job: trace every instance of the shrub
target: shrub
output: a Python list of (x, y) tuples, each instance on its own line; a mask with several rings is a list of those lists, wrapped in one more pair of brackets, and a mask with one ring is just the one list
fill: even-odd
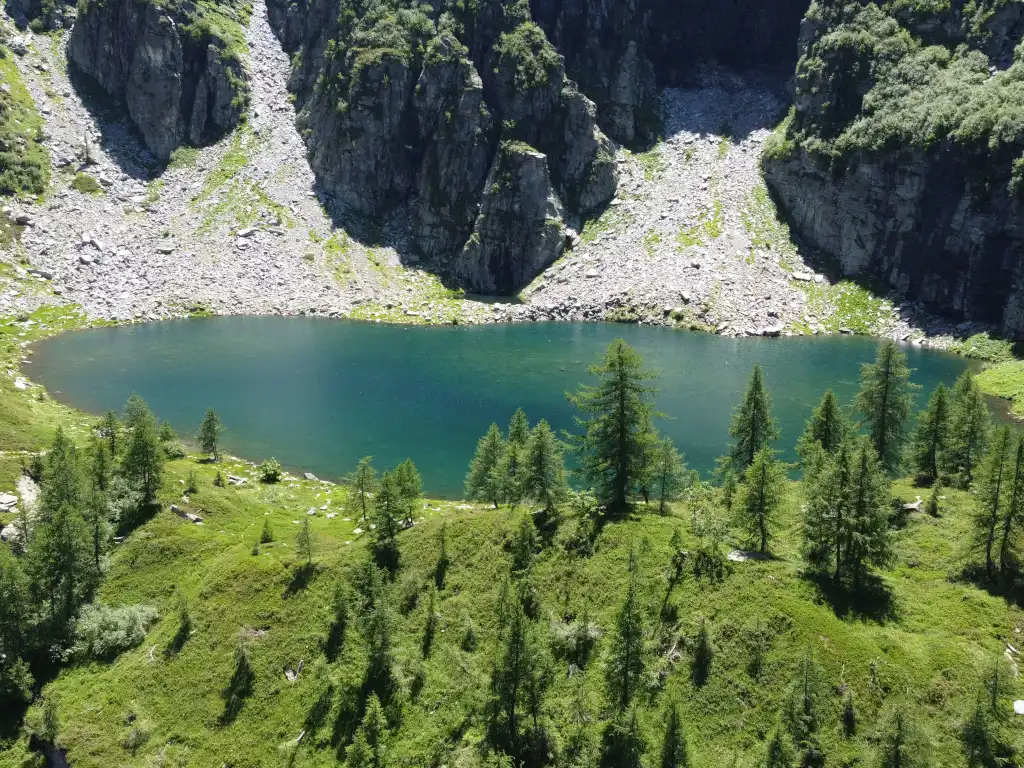
[(262, 462), (258, 469), (259, 475), (261, 482), (271, 484), (277, 483), (281, 480), (283, 472), (281, 464), (273, 457)]
[(72, 657), (78, 660), (111, 660), (121, 653), (141, 644), (149, 627), (157, 618), (156, 609), (143, 605), (124, 606), (115, 608), (99, 604), (91, 604), (84, 607), (75, 626), (74, 641), (71, 651)]
[(177, 440), (168, 441), (164, 446), (164, 450), (165, 454), (169, 459), (174, 460), (181, 459), (185, 457), (187, 453), (183, 445)]

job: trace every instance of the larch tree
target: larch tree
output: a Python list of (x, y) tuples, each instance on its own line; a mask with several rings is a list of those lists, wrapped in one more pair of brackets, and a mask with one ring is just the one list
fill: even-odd
[(128, 437), (122, 460), (121, 469), (126, 478), (130, 480), (141, 493), (143, 504), (151, 504), (155, 499), (160, 486), (163, 461), (163, 454), (160, 444), (155, 420), (144, 403), (133, 417), (131, 433)]
[(994, 579), (996, 563), (995, 557), (1001, 523), (1013, 485), (1012, 444), (1010, 427), (1004, 424), (997, 432), (991, 443), (980, 472), (977, 510), (974, 519), (974, 545), (984, 553), (984, 564), (986, 575), (990, 581)]
[(944, 470), (960, 488), (968, 488), (974, 481), (976, 473), (983, 461), (991, 432), (991, 419), (985, 397), (971, 372), (967, 371), (956, 381), (950, 400), (950, 408), (948, 445), (944, 458)]
[(470, 499), (489, 501), (496, 510), (505, 495), (505, 483), (503, 474), (506, 469), (506, 454), (508, 449), (497, 424), (492, 424), (486, 433), (479, 441), (465, 481), (466, 493)]
[(378, 487), (376, 471), (372, 465), (372, 456), (364, 456), (358, 463), (354, 472), (349, 476), (348, 480), (359, 507), (364, 525), (368, 524), (368, 500)]
[(770, 396), (765, 386), (763, 372), (759, 364), (755, 364), (743, 401), (733, 414), (729, 432), (734, 442), (730, 447), (727, 462), (727, 470), (731, 470), (739, 478), (753, 462), (756, 455), (762, 448), (778, 439), (780, 433), (777, 422), (772, 415)]
[(911, 370), (908, 366), (906, 356), (892, 340), (884, 340), (878, 349), (875, 362), (862, 365), (860, 390), (856, 398), (856, 404), (866, 426), (873, 446), (886, 470), (895, 474), (901, 466), (903, 450), (916, 387), (910, 380)]
[(690, 768), (690, 762), (687, 742), (680, 717), (678, 705), (674, 700), (668, 708), (665, 734), (662, 745), (660, 768)]
[(397, 566), (398, 556), (397, 538), (404, 512), (403, 500), (393, 472), (385, 472), (382, 476), (374, 503), (373, 521), (375, 526), (372, 532), (373, 545), (379, 564), (392, 570)]
[(581, 387), (576, 393), (567, 395), (569, 402), (584, 414), (575, 420), (584, 434), (571, 437), (571, 441), (579, 460), (579, 472), (594, 489), (599, 499), (612, 514), (623, 514), (628, 510), (630, 494), (636, 489), (646, 458), (653, 418), (658, 415), (652, 402), (656, 389), (649, 384), (657, 375), (646, 368), (640, 355), (621, 339), (613, 342), (597, 365), (590, 366), (589, 371), (600, 380), (597, 385)]
[(999, 566), (1002, 577), (1008, 582), (1016, 575), (1018, 560), (1017, 544), (1018, 528), (1024, 517), (1024, 437), (1020, 437), (1017, 442), (1015, 459), (1013, 463), (1013, 481), (1002, 522), (999, 546)]
[(394, 469), (392, 473), (398, 492), (403, 515), (403, 521), (406, 526), (412, 525), (415, 507), (422, 495), (422, 479), (412, 460), (408, 458)]
[(833, 391), (830, 389), (825, 392), (821, 401), (813, 410), (811, 417), (807, 422), (804, 433), (798, 441), (797, 452), (802, 461), (807, 461), (808, 455), (816, 444), (827, 454), (835, 454), (850, 430), (848, 422), (840, 407)]
[(928, 484), (934, 483), (939, 479), (941, 468), (944, 462), (949, 434), (949, 399), (945, 385), (940, 383), (929, 400), (927, 407), (919, 415), (913, 441), (913, 467), (919, 481)]
[(762, 554), (766, 553), (784, 501), (787, 484), (786, 468), (784, 464), (777, 459), (774, 452), (769, 446), (765, 445), (756, 454), (753, 463), (746, 469), (737, 507), (740, 524)]
[(212, 408), (207, 410), (199, 430), (198, 437), (201, 451), (206, 454), (211, 455), (214, 461), (219, 461), (219, 441), (223, 428), (220, 418)]
[(854, 588), (859, 587), (870, 566), (885, 567), (892, 559), (892, 542), (889, 527), (888, 514), (890, 503), (889, 482), (871, 445), (861, 438), (853, 462), (853, 470), (849, 492), (849, 512), (839, 532), (845, 543), (845, 570), (853, 579)]
[(523, 483), (522, 488), (524, 496), (540, 503), (546, 512), (552, 512), (565, 497), (568, 490), (565, 477), (563, 451), (562, 446), (546, 421), (542, 419), (531, 432), (526, 448), (522, 468)]
[(313, 539), (309, 523), (309, 517), (304, 517), (296, 538), (296, 551), (300, 558), (306, 561), (307, 566), (312, 565), (313, 551)]
[(668, 503), (678, 501), (686, 487), (688, 478), (684, 458), (678, 451), (670, 438), (663, 438), (656, 443), (651, 464), (651, 491), (658, 503), (659, 513), (664, 516), (668, 513)]
[(640, 690), (647, 667), (643, 610), (635, 568), (631, 563), (627, 591), (616, 620), (616, 626), (612, 641), (606, 675), (610, 701), (622, 713), (628, 708), (635, 694)]
[(121, 425), (117, 415), (113, 410), (108, 410), (102, 418), (97, 428), (98, 433), (107, 443), (111, 457), (116, 458), (120, 445), (120, 429)]

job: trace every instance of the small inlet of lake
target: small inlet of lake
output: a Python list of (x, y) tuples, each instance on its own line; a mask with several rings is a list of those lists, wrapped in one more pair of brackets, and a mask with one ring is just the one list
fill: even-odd
[[(761, 363), (783, 433), (777, 446), (788, 461), (811, 409), (830, 386), (846, 404), (857, 391), (860, 365), (873, 359), (878, 341), (861, 337), (737, 339), (651, 327), (604, 324), (526, 324), (449, 327), (421, 327), (362, 323), (315, 318), (217, 317), (96, 329), (65, 334), (37, 343), (28, 373), (61, 401), (94, 414), (117, 408), (135, 391), (185, 438), (193, 437), (207, 408), (215, 408), (225, 424), (224, 449), (257, 462), (272, 455), (287, 466), (336, 480), (352, 470), (360, 457), (371, 454), (378, 469), (388, 468), (410, 456), (422, 473), (425, 491), (432, 496), (461, 498), (465, 473), (477, 441), (493, 420), (505, 427), (517, 407), (523, 406), (532, 423), (546, 418), (556, 430), (573, 429), (573, 412), (563, 394), (593, 380), (586, 371), (613, 339), (624, 338), (660, 373), (657, 407), (667, 416), (656, 426), (675, 440), (691, 467), (707, 473), (727, 447), (730, 413), (740, 399), (755, 361)], [(969, 363), (951, 354), (907, 346), (921, 405), (940, 380), (951, 385)]]

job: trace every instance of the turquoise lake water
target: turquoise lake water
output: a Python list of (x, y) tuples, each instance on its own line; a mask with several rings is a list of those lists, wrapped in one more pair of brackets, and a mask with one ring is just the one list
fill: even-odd
[[(605, 324), (531, 324), (454, 327), (413, 327), (312, 318), (226, 317), (163, 322), (67, 333), (39, 343), (27, 371), (59, 400), (93, 413), (119, 408), (132, 392), (140, 393), (160, 419), (168, 419), (181, 436), (193, 437), (207, 407), (215, 408), (225, 424), (225, 450), (256, 461), (273, 455), (286, 466), (337, 479), (351, 470), (362, 455), (373, 455), (377, 468), (387, 468), (410, 456), (423, 474), (425, 491), (435, 496), (460, 497), (466, 470), (477, 440), (493, 420), (504, 426), (519, 405), (534, 422), (544, 417), (558, 430), (573, 428), (573, 413), (563, 394), (590, 380), (586, 370), (616, 337), (626, 339), (660, 375), (657, 405), (668, 417), (657, 425), (677, 442), (692, 467), (707, 473), (727, 447), (729, 416), (741, 397), (754, 362), (761, 362), (783, 432), (778, 447), (787, 459), (811, 409), (830, 386), (845, 404), (856, 392), (861, 363), (872, 361), (877, 341), (860, 337), (733, 339), (661, 328)], [(947, 353), (907, 347), (915, 382), (922, 385), (921, 404), (939, 380), (951, 384), (968, 363)]]

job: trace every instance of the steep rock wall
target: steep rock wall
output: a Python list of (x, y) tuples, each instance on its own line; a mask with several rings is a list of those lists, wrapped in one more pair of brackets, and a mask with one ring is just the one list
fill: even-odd
[(1020, 195), (1024, 178), (1024, 50), (1021, 46), (1023, 4), (1014, 0), (974, 4), (957, 0), (935, 11), (921, 6), (814, 2), (803, 24), (794, 88), (794, 110), (765, 150), (765, 179), (802, 239), (836, 258), (844, 274), (875, 278), (934, 311), (957, 317), (999, 323), (1012, 335), (1024, 334), (1024, 294), (1021, 283), (1024, 230)]
[(227, 52), (227, 42), (196, 21), (195, 7), (185, 4), (169, 7), (142, 0), (93, 0), (82, 4), (69, 40), (68, 54), (73, 66), (96, 82), (111, 97), (121, 101), (148, 148), (157, 158), (165, 161), (182, 142), (200, 144), (216, 139), (238, 124), (249, 96), (245, 71), (239, 59)]

